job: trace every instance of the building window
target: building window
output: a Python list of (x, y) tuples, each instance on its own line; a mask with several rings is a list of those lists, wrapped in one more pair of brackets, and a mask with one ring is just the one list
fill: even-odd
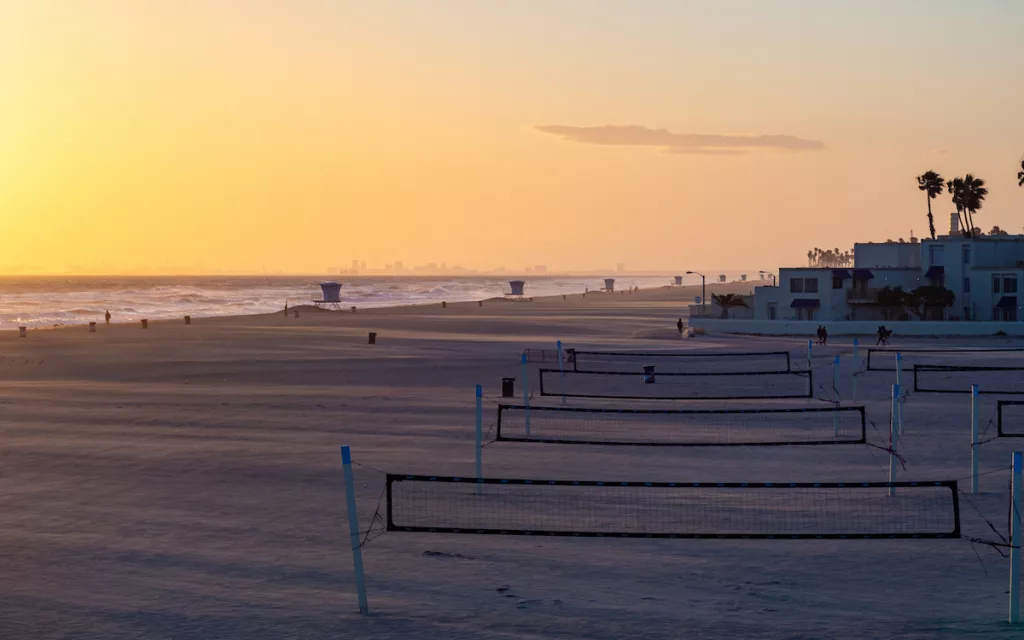
[(970, 279), (968, 278), (964, 278), (963, 283), (963, 292), (966, 293), (970, 293)]
[(929, 256), (931, 265), (943, 265), (944, 245), (933, 245), (929, 247)]
[(809, 293), (818, 293), (818, 279), (814, 278), (806, 278), (804, 285), (804, 292)]
[(832, 289), (843, 289), (843, 279), (838, 277), (832, 277)]
[(804, 293), (804, 280), (801, 278), (792, 278), (790, 281), (790, 289), (791, 293)]
[(993, 293), (1000, 293), (1000, 282), (1001, 278), (997, 275), (993, 275), (992, 282), (993, 289), (992, 290)]
[(963, 249), (963, 262), (965, 265), (970, 264), (970, 245), (964, 245), (962, 251)]
[(1003, 282), (1003, 293), (1008, 294), (1013, 294), (1017, 293), (1017, 277), (1004, 277)]
[(797, 320), (813, 321), (815, 319), (815, 315), (816, 309), (812, 308), (797, 308)]
[(769, 303), (767, 308), (768, 316), (768, 320), (776, 320), (777, 305), (774, 303)]

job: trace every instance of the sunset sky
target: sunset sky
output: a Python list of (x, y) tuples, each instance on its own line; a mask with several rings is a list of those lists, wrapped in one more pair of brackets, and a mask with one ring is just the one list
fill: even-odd
[[(332, 265), (443, 262), (475, 268), (545, 264), (554, 269), (599, 269), (622, 261), (632, 269), (764, 269), (800, 263), (811, 246), (848, 248), (855, 242), (927, 234), (925, 201), (913, 178), (929, 168), (949, 177), (970, 172), (987, 180), (991, 195), (976, 220), (1018, 232), (1024, 228), (1024, 193), (1015, 180), (1024, 145), (1024, 3), (1015, 0), (751, 1), (387, 0), (0, 0), (0, 273), (319, 272)], [(943, 195), (935, 204), (940, 232), (948, 227), (949, 199)]]

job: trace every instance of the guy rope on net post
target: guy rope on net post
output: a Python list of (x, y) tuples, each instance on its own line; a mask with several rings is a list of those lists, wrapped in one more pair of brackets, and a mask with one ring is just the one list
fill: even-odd
[[(899, 423), (900, 416), (898, 410), (900, 391), (900, 385), (894, 384), (892, 392), (891, 425), (890, 426), (890, 450), (889, 473), (889, 483), (895, 482), (896, 470), (898, 462), (897, 456), (899, 435), (900, 428)], [(895, 496), (895, 488), (890, 486), (888, 490), (888, 496)]]
[(976, 384), (971, 384), (971, 456), (970, 460), (971, 474), (971, 493), (974, 494), (978, 493), (978, 444), (979, 386)]
[(476, 493), (480, 495), (482, 487), (481, 481), (482, 477), (482, 425), (483, 407), (482, 403), (483, 395), (483, 390), (482, 385), (476, 384), (475, 429), (475, 469), (477, 482)]
[(1019, 623), (1021, 553), (1022, 533), (1021, 497), (1022, 487), (1022, 468), (1024, 464), (1021, 451), (1012, 452), (1011, 508), (1010, 519), (1010, 582), (1009, 623), (1014, 624)]
[(360, 537), (357, 514), (350, 448), (349, 446), (342, 446), (341, 449), (346, 496), (346, 500), (350, 533), (350, 539), (353, 558), (360, 614), (368, 615), (368, 608), (361, 551)]
[(838, 384), (840, 364), (840, 355), (835, 355), (833, 362), (832, 398), (833, 408), (833, 424), (834, 436), (838, 436), (838, 414), (837, 410), (839, 406), (840, 400), (838, 392)]
[[(559, 363), (560, 375), (560, 383), (564, 392), (565, 385), (564, 356), (561, 340), (557, 340), (557, 350)], [(566, 396), (562, 394), (562, 405), (566, 404)]]
[(530, 435), (530, 419), (529, 396), (529, 387), (530, 389), (528, 374), (528, 360), (527, 355), (524, 351), (521, 362), (522, 362), (523, 394), (523, 398), (525, 413), (525, 431), (526, 435)]

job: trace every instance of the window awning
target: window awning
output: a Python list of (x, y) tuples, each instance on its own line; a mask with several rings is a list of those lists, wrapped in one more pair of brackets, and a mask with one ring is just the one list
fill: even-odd
[(944, 267), (939, 265), (932, 265), (926, 272), (924, 277), (932, 279), (942, 278), (944, 275)]
[(818, 299), (798, 298), (793, 300), (791, 304), (791, 308), (818, 308), (820, 305), (820, 300)]
[(996, 306), (996, 308), (1017, 308), (1017, 296), (1002, 296)]
[(853, 269), (853, 279), (858, 280), (868, 280), (873, 279), (873, 273), (868, 269)]
[(832, 269), (832, 277), (843, 280), (852, 278), (848, 270), (844, 269)]

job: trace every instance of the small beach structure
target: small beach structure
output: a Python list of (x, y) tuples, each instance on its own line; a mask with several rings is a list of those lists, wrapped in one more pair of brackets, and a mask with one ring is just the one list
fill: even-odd
[(341, 311), (341, 289), (343, 285), (340, 282), (320, 282), (321, 294), (313, 296), (312, 303), (316, 308), (331, 309)]
[(614, 278), (604, 278), (604, 287), (600, 290), (603, 291), (610, 292), (614, 292), (614, 288), (615, 280)]
[(674, 283), (677, 287), (682, 285), (683, 276), (679, 275), (675, 276), (674, 277)]
[(509, 281), (510, 291), (506, 292), (503, 297), (507, 299), (515, 299), (520, 300), (524, 299), (524, 293), (525, 281), (519, 280)]

